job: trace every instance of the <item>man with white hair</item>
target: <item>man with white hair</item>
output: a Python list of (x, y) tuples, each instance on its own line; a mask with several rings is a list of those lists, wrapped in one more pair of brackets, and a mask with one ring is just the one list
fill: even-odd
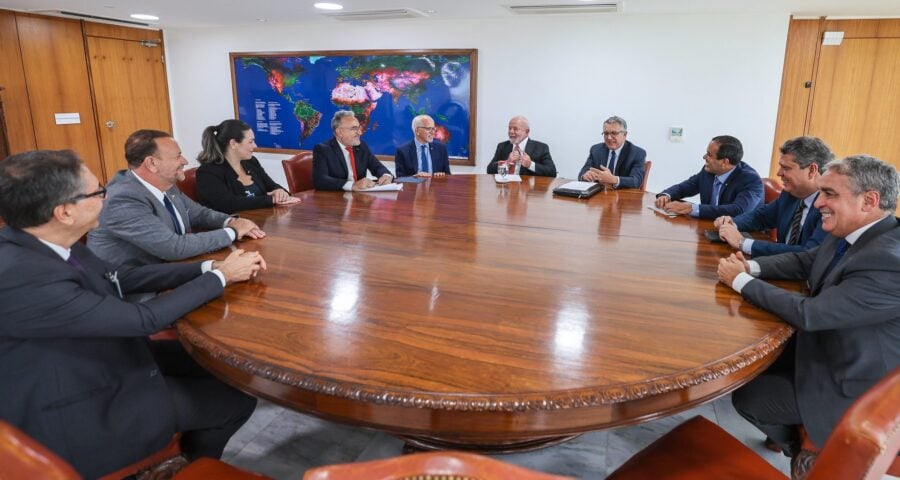
[(398, 147), (395, 154), (396, 173), (398, 177), (440, 177), (450, 174), (449, 158), (447, 148), (443, 143), (434, 141), (435, 131), (435, 123), (431, 116), (422, 114), (415, 117), (412, 121), (413, 140)]

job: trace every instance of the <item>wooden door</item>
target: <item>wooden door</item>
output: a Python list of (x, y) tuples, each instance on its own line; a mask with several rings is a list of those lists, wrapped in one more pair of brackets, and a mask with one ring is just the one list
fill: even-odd
[(87, 36), (88, 50), (104, 166), (110, 178), (116, 171), (127, 168), (124, 152), (125, 141), (130, 134), (139, 129), (153, 129), (171, 132), (169, 104), (162, 48), (160, 42), (138, 41), (128, 39)]
[(3, 103), (3, 117), (7, 141), (8, 153), (16, 153), (35, 149), (36, 143), (34, 130), (28, 98), (28, 93), (18, 37), (15, 12), (0, 10), (0, 73), (0, 99)]
[(816, 85), (808, 134), (825, 139), (838, 158), (859, 153), (868, 153), (900, 167), (900, 70), (900, 38), (847, 38), (838, 46), (822, 46), (816, 80)]
[(16, 12), (16, 21), (35, 140), (35, 147), (39, 149), (70, 149), (76, 152), (99, 178), (104, 178), (97, 141), (97, 134), (87, 65), (85, 61), (85, 52), (81, 22), (67, 19), (26, 14)]

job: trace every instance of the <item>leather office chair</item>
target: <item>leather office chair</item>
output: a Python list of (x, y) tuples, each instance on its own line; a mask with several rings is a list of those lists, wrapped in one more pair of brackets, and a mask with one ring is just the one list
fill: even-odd
[(641, 191), (646, 191), (646, 187), (648, 182), (649, 175), (652, 167), (652, 161), (646, 159), (645, 164), (645, 173), (642, 182), (641, 187)]
[[(763, 178), (764, 194), (764, 203), (767, 204), (777, 199), (783, 191), (783, 186), (778, 179), (770, 178)], [(768, 231), (771, 242), (777, 241), (777, 229), (772, 229)]]
[[(658, 479), (786, 479), (784, 475), (750, 449), (716, 425), (702, 417), (698, 416), (683, 423), (634, 456), (609, 476), (607, 480)], [(896, 461), (900, 443), (900, 368), (897, 368), (856, 401), (845, 413), (828, 439), (808, 474), (807, 480), (844, 479), (874, 480), (882, 478)]]
[(177, 186), (181, 192), (196, 202), (199, 202), (199, 197), (197, 193), (196, 182), (196, 174), (197, 168), (184, 169), (185, 179), (177, 182)]
[(307, 470), (302, 480), (426, 480), (506, 480), (510, 479), (525, 480), (565, 480), (571, 478), (547, 474), (512, 465), (484, 456), (468, 453), (443, 451), (439, 452), (418, 453), (382, 460), (327, 466)]
[[(82, 478), (68, 463), (20, 430), (4, 421), (0, 420), (0, 477), (4, 480), (78, 480)], [(220, 461), (208, 458), (201, 458), (181, 470), (174, 476), (172, 480), (203, 480), (211, 478), (227, 480), (259, 480), (269, 478), (258, 474), (244, 471)], [(181, 435), (175, 435), (170, 443), (162, 450), (134, 464), (104, 476), (101, 480), (118, 480), (135, 474), (168, 458), (180, 453), (179, 440)]]
[(286, 178), (288, 191), (292, 194), (313, 189), (312, 168), (312, 152), (303, 152), (283, 161), (282, 159), (282, 164)]

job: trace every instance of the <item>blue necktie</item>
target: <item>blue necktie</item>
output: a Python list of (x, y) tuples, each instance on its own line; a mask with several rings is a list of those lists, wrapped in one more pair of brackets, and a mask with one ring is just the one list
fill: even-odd
[(421, 145), (420, 162), (421, 166), (420, 167), (420, 171), (423, 172), (428, 172), (428, 164), (427, 159), (426, 146), (425, 145)]
[(822, 277), (823, 279), (828, 276), (830, 272), (839, 262), (849, 248), (850, 244), (846, 239), (842, 239), (838, 244), (833, 257), (830, 263), (826, 269)]
[(716, 177), (714, 181), (711, 202), (712, 205), (717, 206), (719, 203), (719, 196), (722, 184), (722, 182)]
[(183, 232), (177, 217), (174, 206), (170, 200), (169, 200), (168, 196), (164, 194), (164, 204), (170, 215), (174, 223), (175, 231), (178, 235), (182, 235)]
[(614, 150), (610, 152), (610, 155), (607, 168), (609, 169), (612, 174), (615, 174), (616, 158), (616, 153)]

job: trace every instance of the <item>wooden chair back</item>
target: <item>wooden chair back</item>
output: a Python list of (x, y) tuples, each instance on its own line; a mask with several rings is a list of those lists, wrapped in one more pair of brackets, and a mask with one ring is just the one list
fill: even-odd
[(312, 166), (312, 152), (303, 152), (281, 162), (282, 164), (286, 178), (288, 191), (292, 194), (313, 189)]
[(641, 188), (642, 191), (646, 191), (646, 187), (648, 182), (649, 175), (652, 168), (652, 161), (646, 159), (645, 164), (645, 169), (644, 176), (642, 181)]
[(196, 174), (197, 168), (184, 169), (185, 179), (177, 182), (177, 186), (181, 192), (196, 202), (199, 202), (199, 197), (197, 193), (196, 180)]
[(326, 466), (308, 470), (302, 480), (398, 480), (403, 479), (414, 480), (418, 479), (439, 480), (563, 480), (571, 478), (547, 474), (512, 465), (484, 456), (468, 453), (443, 451), (405, 455), (389, 459), (366, 462)]

